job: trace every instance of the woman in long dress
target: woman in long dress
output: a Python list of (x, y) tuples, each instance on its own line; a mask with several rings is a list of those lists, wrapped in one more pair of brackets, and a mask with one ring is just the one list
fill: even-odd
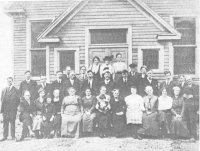
[(172, 111), (173, 115), (172, 120), (171, 132), (173, 136), (174, 140), (175, 139), (182, 137), (186, 138), (189, 137), (189, 130), (188, 132), (186, 121), (185, 122), (183, 118), (184, 110), (183, 101), (183, 97), (180, 96), (181, 89), (179, 89), (181, 88), (177, 86), (173, 88), (174, 92), (174, 94), (172, 106)]
[(92, 61), (94, 62), (90, 65), (90, 66), (88, 70), (91, 70), (93, 73), (93, 78), (97, 80), (101, 80), (100, 71), (100, 66), (101, 68), (100, 62), (100, 58), (97, 56), (95, 56)]
[(137, 93), (137, 88), (134, 86), (132, 86), (131, 89), (131, 95), (125, 97), (126, 107), (127, 105), (126, 116), (126, 121), (128, 125), (130, 132), (133, 137), (137, 139), (142, 139), (140, 135), (138, 133), (138, 129), (141, 127), (142, 123), (142, 119), (144, 108), (143, 98), (139, 95)]
[(167, 89), (165, 87), (161, 89), (161, 95), (158, 99), (158, 104), (159, 120), (159, 125), (161, 132), (162, 137), (165, 137), (167, 133), (168, 135), (170, 132), (172, 116), (171, 108), (172, 110), (172, 101), (173, 101), (171, 97), (167, 95)]
[(83, 132), (86, 136), (86, 134), (90, 136), (93, 131), (93, 123), (94, 119), (96, 116), (95, 111), (94, 113), (96, 103), (96, 99), (95, 97), (91, 95), (91, 89), (89, 88), (88, 87), (85, 91), (85, 97), (82, 98), (83, 115)]
[(110, 96), (106, 94), (106, 88), (105, 86), (101, 86), (100, 90), (100, 94), (95, 98), (97, 98), (97, 102), (95, 107), (97, 110), (97, 117), (98, 125), (100, 133), (100, 137), (107, 137), (107, 132), (110, 114), (109, 112), (111, 107), (110, 104)]
[(158, 97), (154, 95), (153, 94), (153, 88), (150, 86), (146, 86), (145, 91), (147, 94), (148, 95), (143, 98), (144, 100), (145, 113), (143, 115), (143, 127), (139, 130), (139, 134), (140, 133), (146, 136), (150, 136), (157, 137), (159, 135), (159, 131), (158, 114)]
[(43, 118), (44, 114), (45, 102), (44, 100), (45, 92), (43, 88), (41, 88), (38, 90), (39, 96), (39, 97), (40, 98), (36, 99), (35, 104), (35, 116), (33, 118), (33, 125), (32, 130), (34, 131), (36, 138), (41, 138), (43, 134), (43, 120), (44, 116)]
[(72, 137), (79, 138), (79, 130), (80, 122), (82, 117), (81, 106), (81, 101), (79, 96), (75, 95), (76, 91), (73, 87), (72, 87), (68, 89), (69, 96), (66, 96), (63, 100), (61, 111), (62, 115), (61, 135), (64, 136), (68, 137)]
[(111, 107), (112, 121), (114, 130), (116, 137), (122, 137), (122, 134), (125, 127), (125, 116), (126, 108), (126, 104), (124, 100), (124, 98), (120, 97), (119, 93), (119, 89), (114, 89), (113, 92), (113, 98), (112, 96), (110, 103), (111, 101)]

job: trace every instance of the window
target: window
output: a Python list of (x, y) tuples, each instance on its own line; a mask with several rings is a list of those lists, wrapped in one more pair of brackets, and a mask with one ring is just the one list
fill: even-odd
[(142, 46), (138, 48), (138, 65), (139, 69), (142, 65), (144, 65), (148, 66), (148, 68), (152, 69), (156, 72), (162, 72), (164, 69), (164, 50), (163, 46)]
[(174, 17), (174, 26), (182, 35), (181, 39), (176, 41), (173, 43), (174, 47), (174, 74), (195, 74), (195, 58), (196, 40), (196, 34), (195, 36), (196, 30), (196, 23), (195, 18), (191, 17)]
[(44, 48), (45, 46), (44, 44), (38, 43), (37, 38), (38, 35), (49, 25), (50, 21), (33, 21), (35, 22), (31, 22), (31, 48)]
[(143, 51), (143, 65), (147, 65), (149, 67), (147, 68), (154, 69), (159, 69), (159, 49), (146, 49), (144, 50)]
[(91, 44), (108, 44), (123, 43), (127, 43), (127, 31), (129, 30), (125, 29), (90, 29), (90, 34)]
[(31, 50), (31, 71), (33, 76), (37, 76), (42, 75), (40, 74), (46, 75), (46, 51), (44, 50)]
[(37, 36), (49, 25), (50, 21), (51, 20), (42, 20), (40, 21), (31, 21), (30, 24), (30, 28), (31, 34), (30, 39), (31, 37), (30, 46), (30, 65), (31, 71), (33, 76), (36, 77), (40, 76), (41, 74), (46, 75), (46, 45), (37, 41)]
[(59, 57), (60, 61), (59, 62), (60, 66), (59, 66), (61, 71), (64, 71), (66, 67), (66, 66), (70, 66), (72, 70), (75, 70), (75, 51), (60, 51), (59, 53)]

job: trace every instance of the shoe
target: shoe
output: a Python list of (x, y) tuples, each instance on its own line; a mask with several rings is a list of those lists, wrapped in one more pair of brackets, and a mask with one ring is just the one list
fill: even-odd
[(2, 142), (8, 139), (6, 138), (2, 138), (0, 141), (1, 142)]
[(24, 140), (24, 138), (22, 136), (20, 139), (16, 139), (16, 142), (20, 142)]

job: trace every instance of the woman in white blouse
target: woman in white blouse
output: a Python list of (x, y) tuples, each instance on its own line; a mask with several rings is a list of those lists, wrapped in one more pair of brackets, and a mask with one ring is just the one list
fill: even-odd
[(143, 139), (139, 136), (138, 132), (138, 129), (141, 127), (142, 123), (143, 110), (144, 112), (145, 110), (143, 100), (143, 98), (139, 95), (137, 94), (137, 90), (135, 86), (132, 86), (131, 89), (131, 95), (125, 97), (126, 107), (127, 105), (126, 116), (126, 121), (129, 127), (130, 132), (133, 137), (139, 139)]
[(172, 109), (172, 104), (173, 100), (172, 99), (167, 93), (167, 89), (165, 87), (161, 89), (161, 95), (158, 99), (158, 105), (159, 119), (159, 123), (162, 137), (165, 137), (165, 135), (170, 133), (170, 127), (172, 118), (171, 107)]

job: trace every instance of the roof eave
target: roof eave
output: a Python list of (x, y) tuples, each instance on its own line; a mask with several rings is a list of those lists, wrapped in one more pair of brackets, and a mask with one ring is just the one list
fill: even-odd
[(38, 42), (43, 43), (59, 43), (60, 42), (60, 38), (58, 37), (46, 37), (48, 38), (43, 38), (38, 40)]
[(157, 35), (157, 40), (177, 40), (181, 39), (181, 35), (177, 35), (169, 34), (167, 35)]

